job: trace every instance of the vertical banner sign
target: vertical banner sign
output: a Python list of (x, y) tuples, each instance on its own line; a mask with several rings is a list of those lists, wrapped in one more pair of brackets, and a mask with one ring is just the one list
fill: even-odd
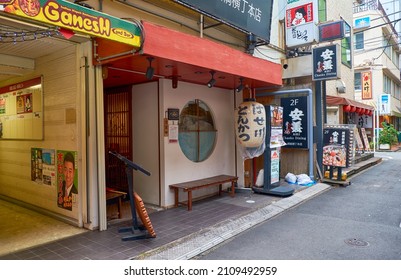
[(307, 96), (300, 97), (281, 98), (281, 105), (283, 108), (283, 137), (287, 147), (290, 148), (308, 148), (307, 134)]
[(340, 167), (348, 167), (350, 163), (349, 156), (350, 158), (350, 147), (353, 147), (350, 144), (350, 130), (343, 128), (336, 128), (325, 128), (323, 132), (323, 165), (329, 166)]
[(338, 43), (333, 45), (330, 45), (322, 47), (313, 48), (312, 55), (312, 61), (313, 65), (312, 66), (313, 71), (312, 80), (324, 80), (335, 79), (340, 78), (340, 69), (339, 64), (340, 66), (339, 60), (340, 56), (339, 47)]
[(286, 145), (286, 144), (283, 139), (283, 108), (280, 106), (271, 105), (270, 108), (270, 148), (275, 148), (280, 147)]
[(57, 160), (57, 194), (58, 192), (57, 203), (58, 207), (71, 211), (72, 211), (73, 207), (75, 208), (77, 204), (78, 188), (78, 172), (77, 157), (77, 153), (72, 151), (62, 151), (58, 150), (56, 154)]
[(307, 1), (297, 1), (287, 5), (286, 10), (285, 18), (286, 34), (286, 43), (287, 47), (293, 47), (305, 45), (310, 44), (316, 40), (317, 40), (317, 29), (316, 25), (317, 21), (317, 5), (316, 1), (311, 0)]
[(272, 149), (271, 152), (271, 184), (279, 182), (280, 168), (279, 170), (280, 164), (280, 157), (279, 150), (277, 149)]
[(379, 98), (379, 115), (389, 115), (390, 113), (390, 95), (388, 94), (381, 94)]
[(372, 86), (371, 73), (370, 71), (368, 72), (362, 72), (362, 99), (364, 100), (368, 99), (372, 99)]

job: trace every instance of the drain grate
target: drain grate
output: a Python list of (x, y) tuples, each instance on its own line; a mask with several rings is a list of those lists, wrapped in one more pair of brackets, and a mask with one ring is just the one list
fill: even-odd
[(348, 245), (358, 247), (365, 247), (369, 245), (369, 243), (365, 241), (355, 238), (348, 238), (350, 239), (346, 239), (345, 242)]

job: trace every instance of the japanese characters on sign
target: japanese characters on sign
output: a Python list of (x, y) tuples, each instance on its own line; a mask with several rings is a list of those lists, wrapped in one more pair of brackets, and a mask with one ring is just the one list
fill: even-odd
[(281, 105), (283, 108), (283, 137), (287, 147), (290, 148), (308, 148), (307, 133), (307, 96), (300, 97), (281, 98)]
[(176, 2), (199, 11), (201, 11), (208, 15), (212, 16), (214, 18), (218, 18), (224, 22), (227, 22), (231, 25), (248, 32), (252, 33), (265, 40), (270, 42), (270, 31), (273, 0), (216, 0), (212, 1), (196, 0), (173, 0)]
[(263, 105), (252, 100), (241, 103), (236, 111), (236, 132), (237, 138), (239, 142), (243, 147), (252, 148), (259, 147), (263, 144), (265, 140), (266, 130), (266, 122), (265, 109)]
[(322, 163), (327, 166), (344, 167), (349, 167), (350, 163), (350, 158), (352, 155), (352, 151), (351, 151), (353, 147), (352, 143), (353, 139), (353, 133), (351, 134), (349, 128), (335, 127), (325, 127), (323, 133), (323, 144), (324, 142), (323, 151), (323, 159)]
[(340, 69), (338, 61), (340, 57), (339, 47), (338, 43), (333, 45), (329, 45), (327, 46), (314, 48), (312, 53), (313, 59), (312, 58), (313, 67), (313, 71), (312, 80), (324, 80), (335, 79), (340, 78)]
[(362, 72), (362, 99), (366, 100), (367, 99), (372, 99), (372, 86), (371, 73), (370, 71), (368, 72)]
[(316, 1), (311, 0), (307, 1), (293, 1), (287, 5), (285, 16), (286, 34), (286, 43), (287, 47), (293, 47), (305, 45), (309, 44), (317, 40), (317, 29), (316, 25), (317, 21), (317, 5)]

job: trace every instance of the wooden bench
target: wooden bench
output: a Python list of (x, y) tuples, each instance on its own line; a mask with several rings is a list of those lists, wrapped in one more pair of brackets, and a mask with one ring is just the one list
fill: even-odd
[[(195, 190), (208, 187), (219, 185), (219, 195), (221, 195), (222, 189), (222, 184), (225, 183), (231, 182), (231, 196), (234, 197), (235, 193), (235, 184), (239, 178), (235, 176), (223, 175), (219, 175), (211, 177), (197, 180), (174, 184), (169, 185), (170, 189), (173, 189), (175, 193), (175, 207), (178, 207), (179, 204), (186, 204), (188, 208), (188, 212), (192, 210), (192, 191)], [(183, 190), (183, 191), (188, 193), (188, 198), (187, 203), (179, 202), (179, 190)]]
[(125, 198), (127, 194), (127, 193), (115, 190), (116, 189), (110, 188), (106, 188), (106, 202), (110, 204), (111, 203), (117, 202), (118, 212), (118, 218), (121, 219), (122, 215), (121, 209), (122, 207), (122, 198)]

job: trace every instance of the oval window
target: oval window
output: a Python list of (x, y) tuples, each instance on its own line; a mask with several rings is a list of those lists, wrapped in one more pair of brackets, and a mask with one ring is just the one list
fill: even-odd
[(182, 151), (188, 159), (194, 162), (201, 162), (207, 159), (213, 151), (216, 139), (216, 131), (212, 114), (208, 106), (203, 101), (196, 99), (187, 103), (181, 111), (179, 121), (179, 136), (178, 138), (180, 147)]

